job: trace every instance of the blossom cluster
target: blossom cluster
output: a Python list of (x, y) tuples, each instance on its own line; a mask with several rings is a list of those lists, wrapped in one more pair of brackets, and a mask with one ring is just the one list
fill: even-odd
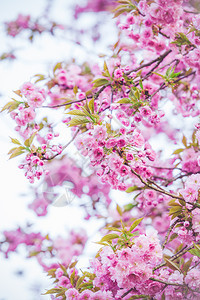
[(56, 28), (63, 29), (63, 25), (58, 24), (54, 22), (50, 22), (49, 20), (49, 24), (45, 24), (45, 22), (40, 22), (42, 21), (31, 19), (33, 18), (29, 15), (27, 15), (19, 14), (16, 20), (8, 22), (5, 23), (7, 34), (13, 37), (17, 36), (18, 35), (25, 30), (27, 31), (28, 30), (31, 34), (29, 37), (29, 38), (32, 42), (33, 36), (36, 32), (40, 34), (44, 32), (49, 32), (53, 35)]
[(30, 228), (23, 229), (20, 227), (16, 230), (4, 231), (3, 233), (5, 240), (1, 244), (0, 251), (8, 258), (9, 254), (17, 250), (20, 245), (24, 245), (26, 249), (27, 255), (30, 258), (35, 256), (38, 262), (46, 272), (50, 269), (59, 267), (59, 263), (65, 266), (70, 265), (71, 260), (82, 254), (84, 248), (87, 241), (87, 236), (86, 232), (82, 229), (71, 230), (68, 234), (67, 238), (59, 236), (53, 239), (52, 239), (47, 235), (43, 235), (39, 233), (32, 232)]

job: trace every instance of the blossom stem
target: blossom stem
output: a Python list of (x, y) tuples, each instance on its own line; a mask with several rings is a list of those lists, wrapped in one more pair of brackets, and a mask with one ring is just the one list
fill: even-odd
[(151, 277), (152, 278), (148, 278), (153, 281), (159, 282), (166, 285), (180, 286), (184, 286), (182, 284), (167, 282), (166, 282), (162, 280)]

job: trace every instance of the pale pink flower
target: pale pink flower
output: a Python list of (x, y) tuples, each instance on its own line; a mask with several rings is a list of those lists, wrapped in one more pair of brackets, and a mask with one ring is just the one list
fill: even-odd
[(29, 97), (28, 100), (28, 104), (33, 107), (40, 107), (44, 101), (45, 100), (41, 93), (37, 92), (32, 92)]

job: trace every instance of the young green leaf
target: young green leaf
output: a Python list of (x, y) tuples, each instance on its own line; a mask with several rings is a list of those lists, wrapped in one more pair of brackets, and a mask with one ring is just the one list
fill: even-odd
[(176, 263), (170, 260), (165, 257), (164, 259), (168, 267), (174, 270), (178, 270), (181, 274), (182, 272)]
[(121, 99), (116, 103), (124, 104), (128, 103), (132, 103), (131, 99), (127, 98), (123, 98)]
[(112, 234), (108, 234), (103, 237), (100, 241), (100, 242), (104, 242), (111, 241), (113, 239), (119, 238), (119, 235), (114, 233), (110, 233)]
[(127, 188), (126, 193), (130, 193), (137, 190), (139, 190), (141, 189), (137, 186), (134, 186)]
[(95, 88), (100, 87), (104, 85), (107, 85), (109, 81), (107, 79), (103, 78), (99, 78), (95, 80), (91, 83), (95, 84), (92, 86)]
[(82, 116), (74, 118), (68, 122), (69, 127), (71, 127), (85, 124), (91, 122), (85, 117), (80, 117)]
[(86, 113), (81, 110), (75, 109), (76, 110), (72, 110), (66, 113), (66, 114), (73, 115), (86, 116)]
[(140, 218), (136, 220), (132, 223), (132, 224), (129, 230), (130, 232), (134, 230), (141, 222), (143, 219), (144, 218)]
[(18, 145), (22, 145), (21, 144), (17, 139), (13, 138), (10, 137), (10, 138), (12, 142), (13, 143)]
[(10, 159), (14, 158), (15, 157), (24, 153), (24, 151), (25, 151), (23, 146), (19, 146), (21, 147), (17, 147), (13, 152), (12, 150), (12, 153), (9, 158)]

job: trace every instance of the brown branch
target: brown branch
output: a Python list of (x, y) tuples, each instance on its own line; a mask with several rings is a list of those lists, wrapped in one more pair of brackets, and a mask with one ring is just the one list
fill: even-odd
[(139, 67), (135, 69), (129, 71), (124, 74), (129, 75), (133, 72), (136, 72), (145, 67), (147, 67), (158, 61), (162, 62), (167, 55), (173, 51), (171, 50), (166, 51), (164, 54), (163, 54), (155, 59), (147, 63), (143, 64)]
[[(194, 248), (193, 244), (192, 246), (188, 247), (186, 246), (178, 252), (172, 256), (169, 260), (173, 261), (175, 260), (186, 253), (190, 250)], [(164, 262), (160, 264), (153, 269), (153, 271), (154, 271), (166, 265), (166, 262)]]
[(184, 172), (188, 172), (181, 169), (182, 168), (174, 167), (175, 168), (171, 167), (161, 167), (149, 165), (146, 166), (157, 169), (162, 169), (166, 170), (164, 169), (169, 170), (174, 170), (175, 169), (180, 170)]
[(76, 100), (68, 102), (65, 103), (52, 106), (42, 106), (42, 108), (56, 108), (65, 106), (80, 102), (84, 101), (85, 100), (90, 99), (94, 97), (94, 99), (97, 99), (101, 92), (107, 87), (111, 85), (111, 83), (109, 83), (105, 85), (100, 88), (99, 91), (94, 94), (94, 96), (89, 96), (84, 98), (80, 100)]
[(131, 289), (124, 293), (121, 297), (122, 298), (123, 298), (128, 295), (132, 290), (133, 292), (133, 288), (131, 288)]
[(152, 189), (158, 192), (162, 193), (171, 197), (174, 198), (182, 200), (184, 200), (183, 198), (177, 195), (171, 193), (165, 190), (161, 187), (157, 186), (159, 185), (155, 186), (155, 187), (148, 183), (149, 182), (144, 181), (144, 179), (137, 173), (131, 168), (131, 172), (138, 177), (143, 184), (151, 189)]
[(181, 286), (183, 287), (184, 285), (176, 283), (165, 282), (165, 281), (151, 277), (152, 278), (148, 278), (153, 281), (159, 282), (166, 285)]
[(196, 73), (196, 71), (194, 71), (188, 74), (184, 75), (173, 82), (173, 83), (177, 83), (179, 81), (192, 75), (195, 75)]
[(198, 12), (191, 11), (183, 10), (185, 13), (198, 14), (200, 13), (200, 12), (196, 11)]

